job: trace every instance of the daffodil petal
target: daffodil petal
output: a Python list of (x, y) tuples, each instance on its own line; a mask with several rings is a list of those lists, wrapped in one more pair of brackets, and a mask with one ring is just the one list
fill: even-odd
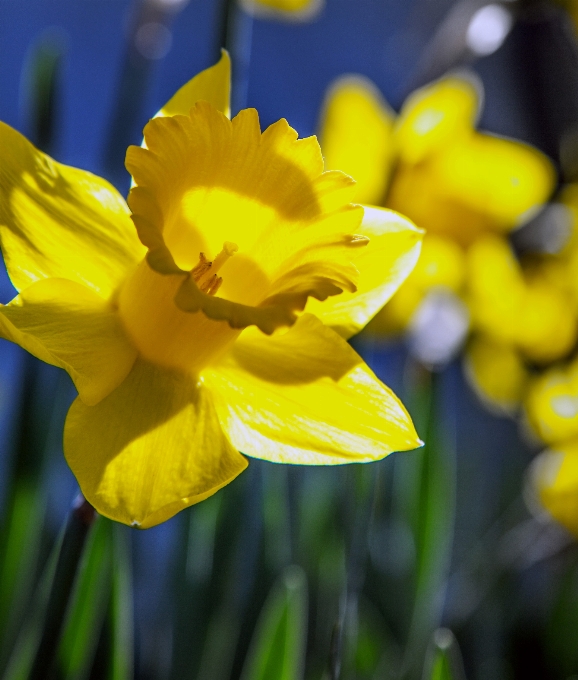
[(530, 469), (530, 482), (539, 500), (551, 516), (578, 537), (578, 440), (573, 440), (553, 449), (547, 450), (540, 454), (533, 462)]
[(516, 141), (473, 132), (466, 137), (447, 140), (442, 146), (420, 163), (400, 163), (392, 180), (386, 205), (405, 214), (428, 232), (451, 237), (463, 246), (468, 246), (487, 231), (506, 232), (519, 225), (537, 211), (548, 198), (554, 188), (555, 170), (548, 158), (536, 149)]
[(501, 237), (488, 235), (477, 240), (468, 251), (466, 268), (469, 302), (473, 326), (503, 344), (515, 344), (519, 333), (521, 311), (524, 305), (525, 295), (525, 284), (521, 267), (506, 239)]
[(557, 367), (553, 368), (540, 375), (530, 386), (526, 401), (526, 409), (529, 421), (538, 435), (545, 443), (554, 444), (578, 438), (578, 362), (574, 362), (565, 368)]
[(341, 169), (356, 180), (355, 200), (361, 203), (378, 204), (384, 199), (394, 157), (393, 128), (395, 115), (372, 82), (359, 76), (347, 76), (337, 80), (331, 87), (325, 100), (320, 136), (320, 143), (323, 150), (327, 169)]
[(213, 394), (219, 418), (233, 445), (247, 455), (281, 463), (316, 464), (334, 464), (378, 460), (393, 451), (412, 449), (420, 445), (410, 417), (400, 402), (388, 388), (380, 382), (346, 341), (312, 315), (305, 313), (287, 333), (266, 338), (257, 332), (246, 331), (237, 341), (228, 355), (218, 364), (203, 370), (202, 379)]
[(95, 406), (87, 406), (77, 399), (72, 405), (65, 424), (64, 439), (65, 456), (87, 499), (101, 514), (126, 524), (146, 528), (165, 521), (182, 509), (207, 498), (235, 478), (247, 465), (247, 461), (231, 445), (221, 428), (209, 392), (191, 376), (152, 365), (139, 359), (126, 379), (117, 389)]
[(200, 72), (177, 91), (173, 96), (159, 111), (155, 117), (162, 117), (179, 115), (187, 115), (197, 101), (202, 100), (209, 102), (228, 117), (230, 117), (230, 98), (231, 64), (228, 52), (222, 49), (220, 60), (214, 65)]
[(370, 241), (352, 257), (352, 263), (358, 268), (357, 291), (352, 293), (346, 291), (321, 303), (314, 299), (309, 299), (306, 311), (314, 314), (343, 337), (348, 338), (361, 330), (368, 322), (387, 302), (414, 268), (420, 254), (423, 232), (401, 215), (389, 210), (365, 206), (363, 222), (358, 231), (360, 235), (368, 237)]
[(545, 279), (536, 279), (527, 286), (523, 310), (520, 319), (517, 342), (527, 358), (537, 363), (547, 364), (565, 357), (570, 353), (576, 342), (577, 321), (572, 309), (570, 296)]
[(127, 270), (143, 258), (146, 251), (139, 242), (125, 201), (108, 182), (88, 172), (60, 164), (38, 150), (20, 134), (4, 123), (0, 123), (0, 237), (2, 250), (10, 278), (17, 289), (22, 290), (35, 281), (50, 277), (70, 279), (89, 287), (104, 297), (109, 297), (126, 274)]
[(449, 198), (461, 203), (470, 210), (486, 215), (496, 229), (507, 231), (522, 223), (548, 199), (555, 187), (556, 175), (553, 165), (549, 159), (535, 148), (518, 141), (483, 133), (474, 133), (465, 143), (449, 144), (446, 149), (437, 155), (434, 171), (439, 187)]
[(325, 0), (240, 0), (242, 6), (246, 12), (257, 16), (266, 19), (295, 22), (302, 22), (310, 20), (318, 14), (324, 5)]
[(127, 338), (116, 312), (97, 294), (78, 283), (64, 279), (46, 279), (33, 284), (26, 289), (8, 305), (0, 307), (0, 335), (18, 344), (41, 360), (65, 369), (71, 376), (82, 400), (88, 404), (95, 404), (116, 388), (124, 379), (131, 369), (136, 357), (136, 350)]
[(479, 111), (483, 93), (481, 83), (474, 75), (468, 75), (467, 77), (451, 76), (443, 78), (412, 93), (405, 101), (396, 125), (395, 140), (402, 162), (412, 164), (419, 163), (432, 153), (442, 150), (446, 144), (468, 135), (473, 129)]
[(529, 380), (529, 374), (520, 355), (512, 345), (502, 344), (484, 336), (474, 337), (470, 343), (465, 358), (465, 372), (473, 389), (487, 406), (492, 410), (513, 414), (519, 407)]

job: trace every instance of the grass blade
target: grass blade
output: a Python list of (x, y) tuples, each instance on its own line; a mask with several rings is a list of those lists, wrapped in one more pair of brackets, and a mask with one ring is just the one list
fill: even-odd
[(465, 680), (461, 657), (456, 639), (451, 631), (445, 628), (441, 628), (436, 630), (433, 636), (426, 664), (424, 671), (423, 680)]
[(242, 680), (300, 680), (303, 676), (307, 626), (307, 586), (305, 573), (300, 567), (291, 566), (286, 568), (280, 580), (274, 587), (267, 600), (260, 616), (242, 675)]
[(103, 518), (98, 518), (93, 531), (90, 535), (81, 566), (78, 580), (59, 650), (59, 667), (66, 680), (82, 680), (88, 677), (96, 650), (99, 633), (103, 625), (110, 595), (111, 579), (111, 523)]
[(132, 583), (132, 566), (130, 544), (130, 529), (118, 524), (113, 525), (113, 560), (111, 616), (112, 650), (109, 680), (129, 680), (133, 677), (134, 655), (134, 641)]

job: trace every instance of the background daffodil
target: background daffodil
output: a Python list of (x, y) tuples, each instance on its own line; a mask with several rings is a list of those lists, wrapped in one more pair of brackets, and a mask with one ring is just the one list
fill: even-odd
[(481, 104), (481, 85), (469, 76), (456, 74), (447, 76), (410, 94), (397, 117), (373, 85), (363, 78), (349, 77), (338, 80), (329, 91), (325, 104), (320, 138), (328, 167), (340, 167), (358, 177), (356, 200), (399, 210), (426, 230), (422, 257), (407, 281), (371, 325), (379, 332), (400, 332), (407, 328), (428, 292), (440, 288), (468, 302), (468, 250), (488, 234), (501, 239), (535, 212), (553, 191), (555, 175), (552, 163), (541, 153), (527, 144), (477, 131), (476, 123)]
[[(575, 347), (578, 325), (578, 299), (576, 283), (578, 252), (576, 237), (576, 186), (570, 185), (563, 189), (558, 198), (539, 217), (517, 236), (518, 254), (508, 242), (494, 236), (481, 239), (468, 251), (468, 300), (472, 315), (473, 336), (466, 356), (468, 373), (477, 392), (487, 404), (512, 414), (536, 388), (529, 386), (542, 384), (542, 376), (555, 362), (568, 361)], [(537, 434), (546, 442), (550, 441), (538, 427)]]
[(103, 515), (139, 527), (150, 527), (219, 490), (247, 466), (244, 454), (277, 462), (330, 464), (380, 459), (391, 451), (415, 448), (420, 444), (406, 410), (345, 341), (378, 311), (413, 267), (419, 253), (421, 232), (397, 213), (352, 205), (353, 181), (341, 172), (325, 172), (316, 138), (301, 139), (283, 119), (261, 132), (256, 111), (249, 109), (228, 120), (229, 60), (225, 53), (219, 63), (187, 83), (145, 128), (143, 148), (129, 147), (126, 163), (134, 181), (127, 204), (104, 179), (54, 162), (7, 125), (0, 125), (0, 235), (7, 268), (19, 295), (0, 311), (1, 333), (39, 358), (67, 370), (80, 393), (68, 414), (64, 435), (64, 453), (87, 499)]
[(510, 245), (502, 239), (487, 236), (471, 248), (468, 255), (468, 297), (474, 333), (466, 357), (468, 372), (474, 386), (485, 401), (506, 412), (514, 412), (521, 403), (532, 375), (568, 355), (575, 345), (577, 325), (576, 309), (570, 287), (564, 283), (564, 274), (557, 269), (564, 266), (559, 258), (547, 257), (540, 260), (519, 261)]
[(537, 498), (550, 515), (578, 537), (578, 362), (575, 358), (565, 365), (556, 365), (530, 379), (524, 405), (527, 417), (533, 431), (548, 448), (537, 456), (530, 469), (529, 482)]
[[(467, 351), (467, 366), (472, 385), (489, 407), (511, 414), (518, 413), (522, 406), (525, 423), (539, 442), (549, 447), (536, 458), (530, 469), (528, 480), (534, 498), (557, 520), (574, 533), (578, 533), (576, 509), (578, 502), (578, 485), (576, 481), (576, 443), (578, 436), (578, 387), (575, 351), (577, 335), (576, 261), (578, 250), (576, 242), (576, 187), (570, 184), (561, 193), (558, 200), (542, 217), (532, 229), (547, 240), (543, 244), (534, 235), (535, 245), (518, 257), (507, 243), (494, 237), (486, 237), (469, 250), (468, 265), (470, 301), (474, 334)], [(556, 216), (563, 219), (557, 226), (553, 221)], [(558, 239), (557, 230), (564, 237)], [(542, 244), (542, 252), (535, 248)]]
[(320, 12), (324, 5), (324, 0), (239, 0), (244, 9), (250, 13), (264, 18), (288, 21), (306, 21), (310, 20)]

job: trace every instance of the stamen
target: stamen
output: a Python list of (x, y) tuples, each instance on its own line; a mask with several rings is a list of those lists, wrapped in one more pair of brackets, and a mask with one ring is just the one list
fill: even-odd
[(367, 245), (370, 241), (369, 237), (359, 234), (350, 234), (346, 236), (346, 238), (349, 244), (353, 246), (363, 246)]
[(212, 263), (207, 260), (203, 252), (199, 253), (199, 261), (191, 271), (191, 275), (194, 281), (199, 281), (200, 277), (211, 269)]
[(217, 276), (214, 274), (209, 278), (199, 282), (198, 285), (199, 289), (203, 292), (208, 293), (217, 280)]
[(215, 295), (216, 293), (219, 289), (220, 288), (223, 281), (222, 277), (216, 277), (216, 279), (208, 291), (207, 291), (209, 295)]
[(222, 278), (216, 276), (217, 272), (221, 269), (230, 257), (238, 251), (238, 247), (235, 243), (229, 242), (225, 242), (222, 250), (215, 258), (212, 262), (208, 261), (202, 251), (199, 255), (199, 261), (191, 271), (191, 276), (201, 291), (213, 296), (218, 290), (222, 283)]

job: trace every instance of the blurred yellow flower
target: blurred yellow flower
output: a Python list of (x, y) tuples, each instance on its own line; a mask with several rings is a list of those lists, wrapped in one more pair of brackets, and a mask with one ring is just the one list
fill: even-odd
[[(362, 78), (348, 77), (341, 79), (330, 89), (325, 106), (320, 137), (328, 168), (338, 167), (359, 177), (357, 199), (371, 204), (384, 205), (409, 217), (425, 230), (424, 260), (372, 325), (374, 329), (398, 331), (406, 326), (430, 287), (444, 286), (458, 295), (464, 292), (467, 249), (485, 234), (504, 235), (527, 219), (549, 196), (554, 186), (555, 174), (551, 162), (537, 150), (523, 143), (476, 131), (475, 126), (480, 102), (479, 85), (467, 76), (446, 77), (413, 93), (405, 102), (397, 119), (383, 101), (373, 85)], [(444, 276), (427, 276), (430, 271), (447, 272)]]
[(354, 182), (341, 172), (325, 172), (316, 138), (301, 139), (283, 119), (261, 132), (256, 111), (249, 109), (228, 120), (229, 62), (226, 53), (218, 64), (186, 84), (145, 128), (143, 147), (128, 149), (126, 163), (135, 183), (127, 203), (103, 178), (54, 162), (8, 126), (0, 123), (0, 236), (8, 273), (20, 294), (0, 311), (0, 333), (43, 360), (67, 370), (80, 393), (67, 415), (64, 436), (64, 453), (88, 501), (103, 515), (134, 526), (150, 527), (214, 493), (247, 467), (241, 453), (278, 462), (325, 464), (368, 461), (420, 445), (410, 418), (396, 396), (380, 382), (344, 339), (364, 326), (410, 272), (419, 254), (421, 234), (406, 218), (386, 210), (362, 208), (350, 203)]
[(289, 21), (306, 21), (311, 19), (320, 12), (324, 4), (324, 0), (240, 0), (242, 6), (247, 12), (266, 18)]
[[(467, 257), (467, 282), (468, 300), (476, 339), (470, 343), (467, 357), (468, 373), (476, 390), (496, 405), (508, 411), (516, 410), (527, 393), (523, 386), (549, 381), (550, 371), (541, 378), (535, 377), (555, 362), (567, 359), (575, 346), (578, 326), (578, 246), (576, 236), (576, 188), (570, 185), (561, 194), (559, 199), (569, 212), (571, 222), (566, 240), (559, 252), (526, 255), (520, 260), (505, 241), (496, 236), (488, 236), (479, 240), (469, 249)], [(509, 356), (511, 371), (501, 370), (505, 355)], [(479, 361), (480, 345), (484, 345), (485, 362)], [(546, 442), (551, 440), (539, 428), (539, 434)], [(545, 223), (543, 227), (551, 232), (554, 225)], [(478, 360), (471, 355), (472, 351), (478, 352)], [(497, 354), (490, 358), (490, 347)], [(531, 409), (537, 413), (535, 404)]]
[(574, 440), (547, 450), (542, 453), (534, 460), (530, 469), (530, 483), (540, 503), (548, 512), (550, 516), (563, 525), (578, 539), (578, 441)]
[(469, 342), (464, 359), (465, 371), (471, 385), (483, 403), (492, 411), (511, 413), (517, 410), (526, 391), (529, 379), (527, 368), (518, 351), (512, 345), (503, 343), (491, 337), (476, 334)]
[(512, 345), (529, 361), (545, 364), (565, 356), (574, 345), (576, 333), (576, 318), (568, 295), (536, 271), (524, 272), (507, 242), (496, 236), (488, 236), (479, 240), (469, 249), (467, 259), (468, 283), (468, 299), (474, 327), (497, 341)]
[(578, 359), (565, 366), (558, 366), (551, 368), (534, 379), (530, 387), (525, 405), (528, 418), (536, 433), (545, 444), (558, 444), (578, 437)]

